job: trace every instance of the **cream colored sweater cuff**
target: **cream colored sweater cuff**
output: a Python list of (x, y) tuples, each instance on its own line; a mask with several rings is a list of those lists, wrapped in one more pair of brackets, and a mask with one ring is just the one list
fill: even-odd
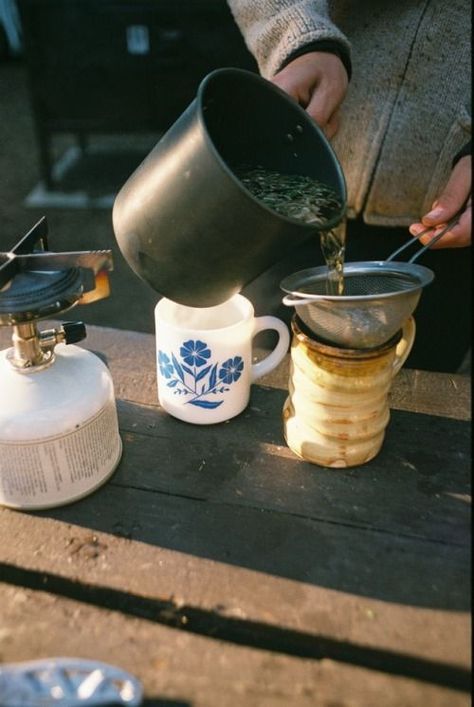
[(303, 0), (297, 1), (285, 0), (228, 0), (228, 4), (242, 33), (248, 48), (254, 56), (258, 64), (260, 72), (265, 78), (272, 78), (290, 55), (305, 45), (320, 40), (330, 40), (338, 42), (350, 53), (350, 45), (346, 37), (330, 20), (326, 2), (322, 0)]

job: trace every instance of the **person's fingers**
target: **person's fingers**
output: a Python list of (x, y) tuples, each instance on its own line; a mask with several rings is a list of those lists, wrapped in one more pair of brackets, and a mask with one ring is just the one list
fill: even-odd
[(332, 106), (328, 104), (321, 92), (316, 91), (306, 108), (306, 111), (321, 128), (325, 133), (329, 121), (333, 113)]
[(452, 172), (449, 180), (446, 186), (436, 201), (434, 202), (430, 211), (422, 217), (422, 223), (426, 226), (436, 225), (441, 223), (446, 222), (456, 214), (466, 201), (471, 191), (471, 156), (467, 155), (460, 160), (455, 166)]
[(274, 78), (273, 82), (289, 95), (296, 100), (301, 107), (304, 108), (314, 121), (324, 130), (334, 110), (337, 106), (331, 95), (323, 88), (320, 78), (318, 74), (307, 76), (305, 81), (301, 81), (301, 75), (297, 75), (293, 72), (284, 70)]
[(336, 112), (343, 100), (347, 90), (348, 82), (347, 73), (340, 59), (333, 54), (322, 52), (315, 52), (306, 54), (294, 60), (273, 77), (272, 81), (300, 104), (323, 130), (327, 135), (332, 137), (337, 130), (338, 124)]
[(303, 91), (301, 86), (294, 85), (292, 81), (286, 78), (278, 77), (278, 82), (275, 78), (274, 83), (277, 85), (301, 105), (313, 119), (321, 128), (329, 140), (336, 134), (339, 127), (339, 113), (337, 109), (338, 105), (342, 102), (342, 96), (338, 102), (328, 95), (325, 90), (320, 90), (317, 86), (306, 87)]
[(306, 107), (307, 112), (326, 133), (334, 134), (337, 129), (338, 120), (337, 113), (339, 107), (342, 102), (344, 95), (324, 79), (315, 88)]
[(306, 108), (311, 98), (312, 92), (316, 86), (316, 81), (312, 81), (311, 83), (301, 82), (299, 75), (294, 72), (284, 69), (273, 77), (272, 82), (298, 102), (302, 107)]
[[(470, 202), (469, 204), (456, 225), (455, 225), (432, 246), (433, 250), (447, 248), (459, 248), (471, 245), (471, 219), (472, 215)], [(445, 225), (440, 224), (429, 233), (419, 238), (420, 242), (424, 245), (429, 243), (435, 236), (441, 232)], [(410, 226), (410, 233), (416, 237), (416, 236), (427, 228), (423, 223), (417, 223)]]
[(338, 110), (336, 110), (329, 119), (326, 124), (323, 130), (327, 138), (331, 140), (337, 132), (339, 128), (340, 124), (340, 115)]
[(332, 137), (336, 133), (339, 122), (338, 112), (345, 95), (345, 86), (336, 83), (332, 83), (329, 79), (325, 77), (319, 83), (313, 91), (306, 109), (308, 113), (324, 131), (328, 137)]

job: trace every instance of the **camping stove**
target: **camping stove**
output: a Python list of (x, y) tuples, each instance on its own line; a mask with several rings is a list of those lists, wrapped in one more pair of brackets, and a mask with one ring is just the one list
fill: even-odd
[(122, 447), (119, 434), (112, 378), (107, 368), (95, 354), (73, 345), (87, 336), (82, 322), (64, 322), (56, 328), (38, 331), (37, 320), (53, 317), (77, 304), (85, 304), (108, 296), (108, 273), (112, 268), (111, 251), (96, 251), (55, 253), (47, 249), (47, 223), (44, 217), (8, 253), (0, 253), (0, 326), (13, 326), (12, 347), (0, 352), (0, 504), (23, 510), (39, 510), (65, 504), (85, 496), (106, 481), (119, 463)]

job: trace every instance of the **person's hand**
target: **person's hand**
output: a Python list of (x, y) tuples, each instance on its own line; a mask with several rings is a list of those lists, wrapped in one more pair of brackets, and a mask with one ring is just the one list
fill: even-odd
[(328, 138), (332, 138), (337, 131), (339, 123), (338, 118), (338, 109), (344, 98), (348, 87), (348, 76), (343, 63), (335, 54), (324, 52), (309, 52), (292, 61), (272, 78), (272, 82), (291, 96), (303, 107), (322, 129)]
[(409, 228), (410, 233), (415, 236), (428, 227), (434, 227), (433, 231), (420, 238), (420, 242), (426, 244), (441, 231), (443, 227), (456, 213), (466, 203), (458, 223), (454, 226), (433, 245), (433, 249), (442, 248), (456, 248), (471, 245), (471, 155), (466, 155), (459, 160), (452, 171), (449, 181), (437, 200), (433, 203), (431, 211), (424, 215), (420, 222), (412, 224)]

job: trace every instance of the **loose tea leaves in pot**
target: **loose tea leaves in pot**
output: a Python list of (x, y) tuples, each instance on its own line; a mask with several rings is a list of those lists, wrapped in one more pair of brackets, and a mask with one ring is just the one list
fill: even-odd
[(326, 231), (323, 226), (334, 218), (334, 214), (340, 212), (342, 204), (335, 190), (318, 179), (300, 174), (286, 174), (259, 166), (255, 167), (242, 166), (235, 171), (243, 184), (255, 198), (262, 202), (269, 208), (282, 215), (300, 222), (318, 227), (321, 250), (328, 269), (327, 286), (327, 294), (335, 294), (342, 295), (344, 288), (343, 269), (345, 250), (345, 222)]
[(308, 224), (313, 224), (320, 227), (333, 218), (335, 212), (340, 212), (342, 205), (334, 189), (315, 178), (299, 174), (284, 174), (278, 171), (270, 170), (260, 166), (256, 167), (243, 166), (237, 170), (237, 175), (243, 184), (253, 196), (278, 213), (289, 218)]

